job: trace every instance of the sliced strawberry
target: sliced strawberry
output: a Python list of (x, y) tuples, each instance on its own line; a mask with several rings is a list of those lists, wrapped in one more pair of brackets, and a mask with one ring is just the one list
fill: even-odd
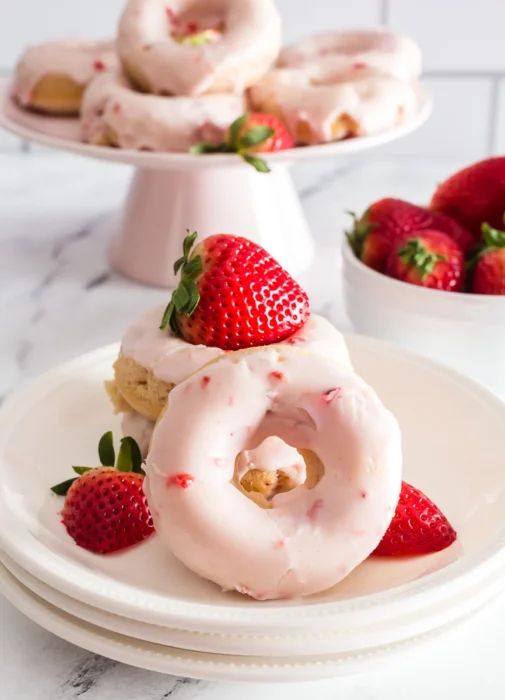
[(249, 164), (260, 172), (271, 172), (266, 162), (254, 154), (261, 153), (269, 153), (294, 148), (294, 141), (283, 122), (275, 116), (265, 113), (248, 113), (239, 118), (229, 127), (225, 141), (221, 144), (201, 143), (197, 144), (190, 149), (193, 154), (220, 153), (237, 153)]
[(410, 203), (403, 200), (392, 198), (386, 198), (373, 203), (359, 219), (352, 213), (354, 222), (351, 230), (346, 233), (351, 246), (357, 256), (366, 265), (380, 272), (384, 272), (394, 242), (405, 234), (414, 233), (429, 229), (439, 231), (446, 234), (457, 242), (465, 253), (470, 250), (475, 243), (468, 231), (447, 216)]
[(467, 229), (473, 236), (476, 242), (480, 242), (482, 225), (487, 222), (491, 227), (500, 228), (503, 222), (505, 211), (505, 156), (483, 160), (461, 170), (454, 174), (438, 186), (431, 200), (430, 209), (447, 214)]
[(420, 490), (402, 481), (401, 495), (392, 522), (380, 543), (372, 554), (376, 556), (396, 556), (419, 555), (434, 553), (445, 549), (455, 542), (457, 538), (456, 532), (439, 508), (426, 496)]
[(102, 436), (99, 445), (99, 458), (106, 466), (94, 468), (86, 467), (72, 467), (78, 476), (61, 483), (52, 488), (53, 493), (66, 496), (63, 508), (61, 512), (62, 522), (68, 533), (80, 547), (98, 554), (106, 554), (118, 551), (143, 541), (154, 532), (154, 525), (143, 489), (144, 474), (141, 465), (142, 460), (138, 446), (131, 437), (123, 438), (116, 465), (112, 436), (110, 432)]
[(307, 294), (279, 264), (262, 248), (248, 239), (228, 234), (216, 234), (205, 239), (192, 250), (198, 234), (194, 233), (187, 236), (184, 242), (184, 255), (174, 265), (175, 274), (181, 271), (181, 280), (166, 310), (161, 323), (161, 329), (171, 328), (174, 333), (190, 343), (231, 350), (267, 345), (285, 340), (305, 324), (310, 315), (310, 304)]
[(387, 262), (386, 275), (414, 285), (447, 291), (463, 291), (465, 275), (465, 261), (463, 253), (459, 245), (447, 235), (434, 230), (427, 230), (412, 234), (405, 234), (394, 243)]

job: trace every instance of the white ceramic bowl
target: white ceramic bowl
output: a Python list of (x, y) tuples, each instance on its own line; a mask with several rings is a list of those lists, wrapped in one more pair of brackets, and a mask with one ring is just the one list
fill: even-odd
[(500, 296), (477, 295), (460, 293), (451, 293), (423, 288), (390, 278), (366, 266), (358, 259), (345, 238), (343, 246), (343, 283), (344, 301), (348, 317), (357, 332), (394, 343), (444, 363), (486, 385), (492, 390), (505, 398), (505, 298)]

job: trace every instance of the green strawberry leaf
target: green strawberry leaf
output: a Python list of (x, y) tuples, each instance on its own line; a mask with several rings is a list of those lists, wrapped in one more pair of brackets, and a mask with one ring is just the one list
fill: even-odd
[(500, 231), (492, 227), (488, 223), (483, 223), (481, 229), (485, 245), (490, 248), (492, 247), (496, 248), (500, 248), (505, 247), (505, 231)]
[(368, 208), (364, 213), (360, 219), (353, 211), (346, 210), (346, 213), (352, 217), (353, 222), (351, 230), (345, 232), (346, 237), (353, 251), (358, 259), (362, 259), (363, 249), (365, 241), (369, 233), (376, 228), (376, 224), (370, 223), (370, 211)]
[(132, 467), (131, 471), (135, 473), (141, 474), (145, 474), (142, 465), (143, 461), (140, 449), (137, 442), (131, 436), (127, 436), (121, 439), (121, 447), (124, 443), (128, 443), (130, 450), (130, 455)]
[(228, 139), (227, 144), (229, 148), (233, 151), (238, 151), (240, 133), (243, 126), (249, 116), (250, 115), (246, 113), (234, 121), (229, 128)]
[(239, 144), (240, 148), (244, 148), (246, 149), (255, 147), (263, 143), (275, 134), (275, 130), (266, 126), (261, 125), (253, 128), (246, 132), (240, 139)]
[(190, 147), (189, 152), (196, 155), (208, 154), (217, 152), (217, 146), (213, 144), (204, 142), (200, 142)]
[(115, 463), (115, 452), (113, 442), (113, 436), (111, 431), (107, 431), (101, 438), (98, 445), (98, 452), (101, 465), (105, 466), (109, 466), (113, 467)]
[(116, 465), (116, 469), (121, 472), (131, 472), (133, 468), (132, 447), (129, 441), (121, 440), (121, 445), (119, 451)]
[(175, 305), (175, 309), (180, 313), (184, 311), (190, 299), (190, 294), (185, 283), (184, 278), (173, 293), (172, 298)]
[(190, 276), (194, 275), (202, 271), (203, 267), (201, 257), (197, 255), (183, 265), (183, 275)]
[(263, 173), (267, 173), (271, 172), (271, 171), (268, 165), (263, 159), (247, 154), (241, 154), (242, 159), (255, 168), (259, 172)]
[(227, 153), (231, 152), (230, 147), (225, 143), (211, 144), (213, 143), (200, 142), (190, 147), (189, 151), (191, 154), (200, 155), (220, 153)]
[(57, 495), (62, 496), (66, 496), (69, 490), (72, 485), (79, 477), (75, 477), (70, 479), (69, 479), (58, 484), (52, 487), (51, 486), (51, 491)]
[(187, 234), (183, 242), (183, 252), (184, 256), (187, 260), (194, 244), (198, 236), (198, 232), (191, 232), (187, 229)]
[(173, 267), (174, 275), (177, 275), (181, 267), (185, 264), (187, 259), (184, 256), (180, 258), (175, 262)]
[(188, 302), (184, 312), (188, 317), (192, 315), (197, 307), (200, 300), (200, 296), (196, 286), (193, 280), (189, 279), (183, 279), (182, 282), (189, 296)]
[(175, 303), (171, 300), (165, 310), (160, 327), (160, 330), (166, 330), (169, 325), (171, 324), (171, 320), (174, 314), (175, 308)]
[(426, 249), (420, 239), (412, 239), (403, 247), (398, 252), (399, 258), (408, 266), (415, 268), (422, 280), (432, 273), (436, 263), (439, 261), (443, 261), (447, 260), (446, 256), (432, 252)]
[(92, 467), (74, 466), (72, 468), (75, 473), (79, 475), (82, 475), (89, 471), (93, 470), (93, 468)]
[(183, 245), (183, 257), (177, 260), (174, 266), (174, 273), (176, 274), (181, 270), (181, 279), (177, 287), (172, 294), (171, 299), (164, 312), (160, 326), (160, 330), (166, 330), (169, 326), (175, 335), (179, 336), (180, 334), (177, 322), (177, 314), (184, 313), (189, 316), (194, 312), (200, 300), (200, 297), (194, 280), (203, 269), (203, 264), (200, 256), (194, 253), (192, 259), (189, 258), (190, 254), (199, 233), (187, 231), (187, 235), (184, 240)]

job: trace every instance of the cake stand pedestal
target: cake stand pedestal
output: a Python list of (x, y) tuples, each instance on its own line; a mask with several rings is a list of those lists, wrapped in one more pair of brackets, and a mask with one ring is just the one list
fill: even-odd
[(185, 153), (163, 153), (141, 152), (87, 145), (80, 141), (79, 119), (56, 119), (26, 112), (18, 108), (10, 98), (9, 85), (0, 85), (0, 126), (29, 141), (92, 158), (128, 164), (136, 168), (123, 210), (112, 227), (109, 259), (111, 267), (127, 277), (142, 283), (164, 288), (174, 287), (173, 262), (181, 255), (182, 243), (188, 229), (198, 231), (200, 239), (218, 232), (242, 235), (262, 245), (296, 278), (311, 265), (314, 255), (314, 244), (300, 202), (289, 173), (289, 167), (294, 164), (321, 158), (340, 158), (383, 145), (400, 138), (420, 127), (429, 116), (432, 108), (431, 100), (424, 95), (420, 96), (418, 115), (408, 123), (378, 136), (357, 138), (326, 145), (294, 149), (268, 155), (270, 173), (258, 173), (234, 154), (211, 154), (202, 156)]
[(262, 245), (295, 276), (312, 262), (314, 252), (312, 239), (300, 203), (286, 166), (276, 166), (268, 176), (240, 163), (218, 168), (200, 167), (178, 170), (136, 169), (123, 211), (113, 232), (110, 250), (110, 263), (118, 272), (141, 282), (163, 287), (174, 286), (173, 263), (182, 253), (182, 242), (187, 229), (198, 231), (200, 238), (219, 232), (240, 234)]

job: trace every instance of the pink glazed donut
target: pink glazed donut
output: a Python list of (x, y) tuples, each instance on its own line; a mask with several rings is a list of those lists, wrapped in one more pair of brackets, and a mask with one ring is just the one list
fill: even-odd
[[(278, 345), (226, 354), (201, 369), (171, 392), (169, 403), (156, 426), (146, 464), (145, 490), (158, 535), (175, 556), (191, 570), (227, 590), (235, 590), (259, 600), (293, 598), (318, 593), (338, 583), (375, 550), (390, 523), (401, 489), (402, 453), (400, 425), (369, 386), (342, 363), (297, 349)], [(305, 483), (288, 492), (278, 494), (262, 507), (238, 488), (234, 480), (237, 454), (255, 448), (272, 435), (301, 451), (306, 463), (307, 477)]]
[(145, 92), (164, 95), (200, 95), (211, 92), (240, 92), (266, 73), (278, 56), (281, 43), (281, 21), (273, 0), (129, 0), (119, 24), (117, 47), (125, 71), (135, 86)]
[(309, 37), (283, 49), (278, 60), (278, 67), (301, 68), (316, 64), (326, 71), (338, 70), (355, 66), (372, 68), (405, 81), (416, 80), (421, 73), (422, 61), (420, 49), (410, 37), (394, 34), (384, 30), (345, 31), (322, 33)]
[(246, 103), (243, 94), (204, 95), (197, 97), (164, 97), (137, 92), (120, 72), (110, 71), (95, 78), (85, 91), (81, 111), (82, 138), (87, 143), (128, 149), (161, 152), (187, 152), (191, 146), (200, 141), (221, 143), (229, 125), (246, 111)]
[(297, 145), (315, 145), (337, 141), (352, 137), (378, 135), (406, 122), (416, 114), (419, 108), (418, 93), (412, 84), (369, 67), (353, 66), (333, 70), (313, 64), (304, 68), (282, 68), (271, 71), (249, 89), (249, 98), (253, 109), (276, 115), (287, 126)]

